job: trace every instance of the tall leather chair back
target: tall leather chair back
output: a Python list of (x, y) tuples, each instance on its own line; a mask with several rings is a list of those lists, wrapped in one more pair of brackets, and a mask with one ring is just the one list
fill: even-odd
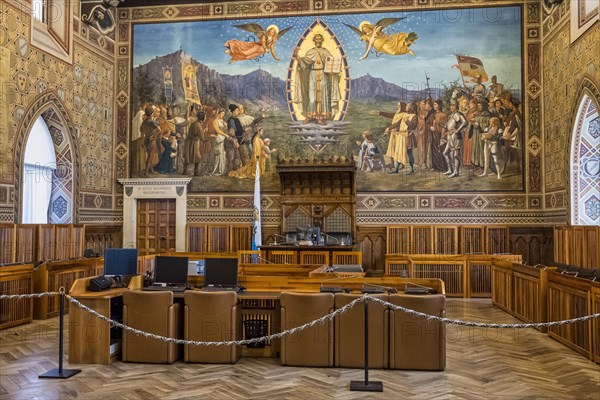
[[(186, 291), (184, 296), (185, 300), (184, 323), (184, 336), (186, 340), (201, 341), (212, 341), (216, 342), (242, 339), (242, 320), (241, 307), (238, 303), (236, 293), (232, 292), (212, 292)], [(189, 362), (216, 363), (235, 363), (241, 355), (241, 346), (202, 346), (184, 345), (184, 361)]]
[[(445, 324), (438, 322), (428, 321), (423, 317), (418, 317), (399, 311), (392, 311), (390, 317), (390, 368), (395, 369), (422, 370), (444, 370), (446, 362), (446, 333)], [(436, 295), (416, 295), (398, 294), (389, 296), (389, 303), (424, 313), (441, 317), (445, 316), (445, 296), (440, 294)]]
[[(335, 367), (364, 368), (364, 303), (358, 303), (352, 308), (336, 317), (335, 324)], [(369, 327), (369, 368), (388, 368), (389, 311), (386, 306), (379, 303), (369, 302), (368, 321)], [(339, 309), (362, 296), (359, 294), (335, 293), (335, 308)], [(385, 301), (389, 300), (387, 294), (377, 294), (372, 296)]]
[[(312, 327), (291, 335), (281, 338), (281, 365), (323, 367), (333, 367), (333, 320)], [(332, 312), (334, 308), (334, 295), (330, 293), (293, 293), (283, 292), (280, 297), (281, 311), (281, 324), (282, 330), (288, 330), (319, 318)]]
[[(169, 291), (159, 292), (147, 292), (130, 290), (123, 293), (123, 323), (134, 328), (166, 337), (179, 338), (179, 304), (173, 304), (173, 293)], [(173, 363), (178, 357), (178, 345), (134, 334), (124, 330), (122, 347), (123, 361), (147, 363)]]

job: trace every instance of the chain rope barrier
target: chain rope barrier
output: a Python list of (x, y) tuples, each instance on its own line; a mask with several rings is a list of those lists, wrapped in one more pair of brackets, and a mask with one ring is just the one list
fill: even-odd
[(61, 294), (61, 292), (45, 292), (41, 293), (26, 294), (12, 295), (0, 295), (0, 300), (12, 300), (25, 299), (40, 298), (48, 296), (57, 296)]
[(215, 342), (195, 341), (171, 338), (142, 331), (128, 326), (113, 320), (84, 305), (67, 294), (68, 300), (77, 306), (112, 325), (142, 336), (171, 343), (179, 344), (203, 346), (218, 346), (241, 345), (253, 344), (283, 338), (281, 337), (292, 335), (305, 329), (310, 328), (318, 324), (321, 324), (334, 318), (338, 315), (345, 313), (356, 304), (364, 300), (365, 296), (357, 298), (350, 303), (341, 308), (336, 310), (329, 314), (300, 326), (278, 333), (256, 338), (241, 340)]
[(600, 318), (600, 313), (593, 314), (581, 317), (564, 320), (540, 323), (518, 323), (514, 324), (504, 323), (486, 323), (465, 321), (457, 319), (448, 318), (431, 315), (407, 308), (401, 306), (395, 305), (380, 299), (372, 297), (368, 297), (368, 300), (384, 305), (394, 310), (404, 312), (412, 315), (416, 317), (423, 317), (429, 321), (433, 321), (462, 326), (497, 329), (503, 329), (507, 328), (514, 329), (537, 328), (546, 327), (551, 327), (580, 322), (582, 322), (593, 319)]
[[(325, 323), (348, 311), (357, 304), (366, 301), (380, 304), (393, 310), (402, 312), (417, 317), (423, 318), (429, 321), (469, 327), (492, 329), (520, 329), (552, 327), (592, 320), (600, 317), (600, 313), (565, 320), (537, 323), (496, 323), (474, 322), (437, 316), (428, 314), (390, 303), (384, 300), (365, 294), (331, 313), (300, 326), (281, 332), (257, 338), (216, 342), (210, 341), (196, 341), (171, 338), (147, 332), (131, 327), (107, 317), (88, 307), (69, 295), (65, 296), (68, 301), (87, 312), (108, 323), (112, 326), (120, 328), (141, 336), (170, 343), (201, 346), (214, 346), (247, 345), (278, 339), (295, 334), (316, 325)], [(0, 295), (0, 300), (28, 299), (59, 295), (65, 292), (47, 292), (30, 294), (10, 295)]]

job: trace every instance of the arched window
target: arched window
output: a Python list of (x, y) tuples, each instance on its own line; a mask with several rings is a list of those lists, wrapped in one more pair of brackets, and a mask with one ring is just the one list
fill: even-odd
[(578, 109), (575, 122), (571, 152), (571, 225), (600, 225), (600, 119), (598, 111), (598, 104), (589, 96), (585, 94), (582, 99)]
[(43, 224), (48, 223), (48, 212), (50, 200), (52, 192), (52, 185), (53, 175), (56, 168), (56, 158), (54, 150), (54, 145), (49, 130), (43, 118), (40, 115), (34, 124), (28, 138), (25, 150), (23, 177), (23, 190), (22, 223), (38, 223)]

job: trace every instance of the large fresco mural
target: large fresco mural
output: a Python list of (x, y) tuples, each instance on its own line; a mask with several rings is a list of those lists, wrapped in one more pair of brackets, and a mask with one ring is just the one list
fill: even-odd
[(258, 162), (263, 191), (278, 191), (279, 181), (275, 168), (278, 158), (312, 160), (340, 157), (354, 158), (357, 166), (357, 191), (524, 191), (524, 120), (522, 114), (522, 7), (504, 7), (402, 12), (138, 24), (133, 25), (131, 147), (133, 176), (193, 176), (190, 191), (251, 191)]

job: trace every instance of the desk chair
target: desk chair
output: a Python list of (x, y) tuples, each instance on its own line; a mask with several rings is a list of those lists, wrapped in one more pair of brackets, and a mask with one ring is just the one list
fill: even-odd
[[(357, 303), (353, 308), (335, 318), (335, 366), (347, 368), (364, 368), (364, 303)], [(389, 351), (388, 346), (388, 336), (389, 314), (387, 307), (379, 303), (369, 302), (369, 368), (387, 368)], [(335, 293), (335, 308), (340, 309), (363, 295), (360, 294)], [(371, 296), (384, 301), (388, 301), (388, 294), (375, 294)]]
[[(326, 323), (317, 325), (290, 336), (286, 336), (281, 339), (281, 365), (321, 367), (333, 367), (333, 321)], [(288, 330), (319, 318), (332, 312), (334, 308), (334, 295), (330, 293), (293, 293), (283, 292), (280, 297), (281, 311), (281, 324), (282, 330)]]
[[(130, 290), (123, 293), (123, 323), (134, 328), (166, 337), (180, 338), (179, 317), (179, 304), (173, 304), (173, 293), (169, 291), (159, 292), (147, 292)], [(123, 361), (146, 363), (172, 363), (178, 359), (180, 347), (178, 345), (144, 337), (123, 330), (122, 357)]]
[[(236, 293), (232, 292), (214, 292), (186, 291), (184, 297), (185, 301), (184, 336), (185, 340), (204, 341), (225, 341), (242, 339), (242, 306), (238, 305)], [(241, 346), (200, 346), (184, 345), (184, 361), (189, 362), (212, 363), (235, 363), (241, 356)]]
[[(446, 345), (445, 324), (438, 322), (428, 321), (422, 317), (415, 317), (407, 313), (391, 310), (390, 315), (390, 368), (406, 370), (430, 370), (441, 371), (445, 369), (446, 359)], [(418, 295), (394, 294), (389, 296), (389, 303), (432, 315), (443, 317), (445, 313), (445, 295)]]

